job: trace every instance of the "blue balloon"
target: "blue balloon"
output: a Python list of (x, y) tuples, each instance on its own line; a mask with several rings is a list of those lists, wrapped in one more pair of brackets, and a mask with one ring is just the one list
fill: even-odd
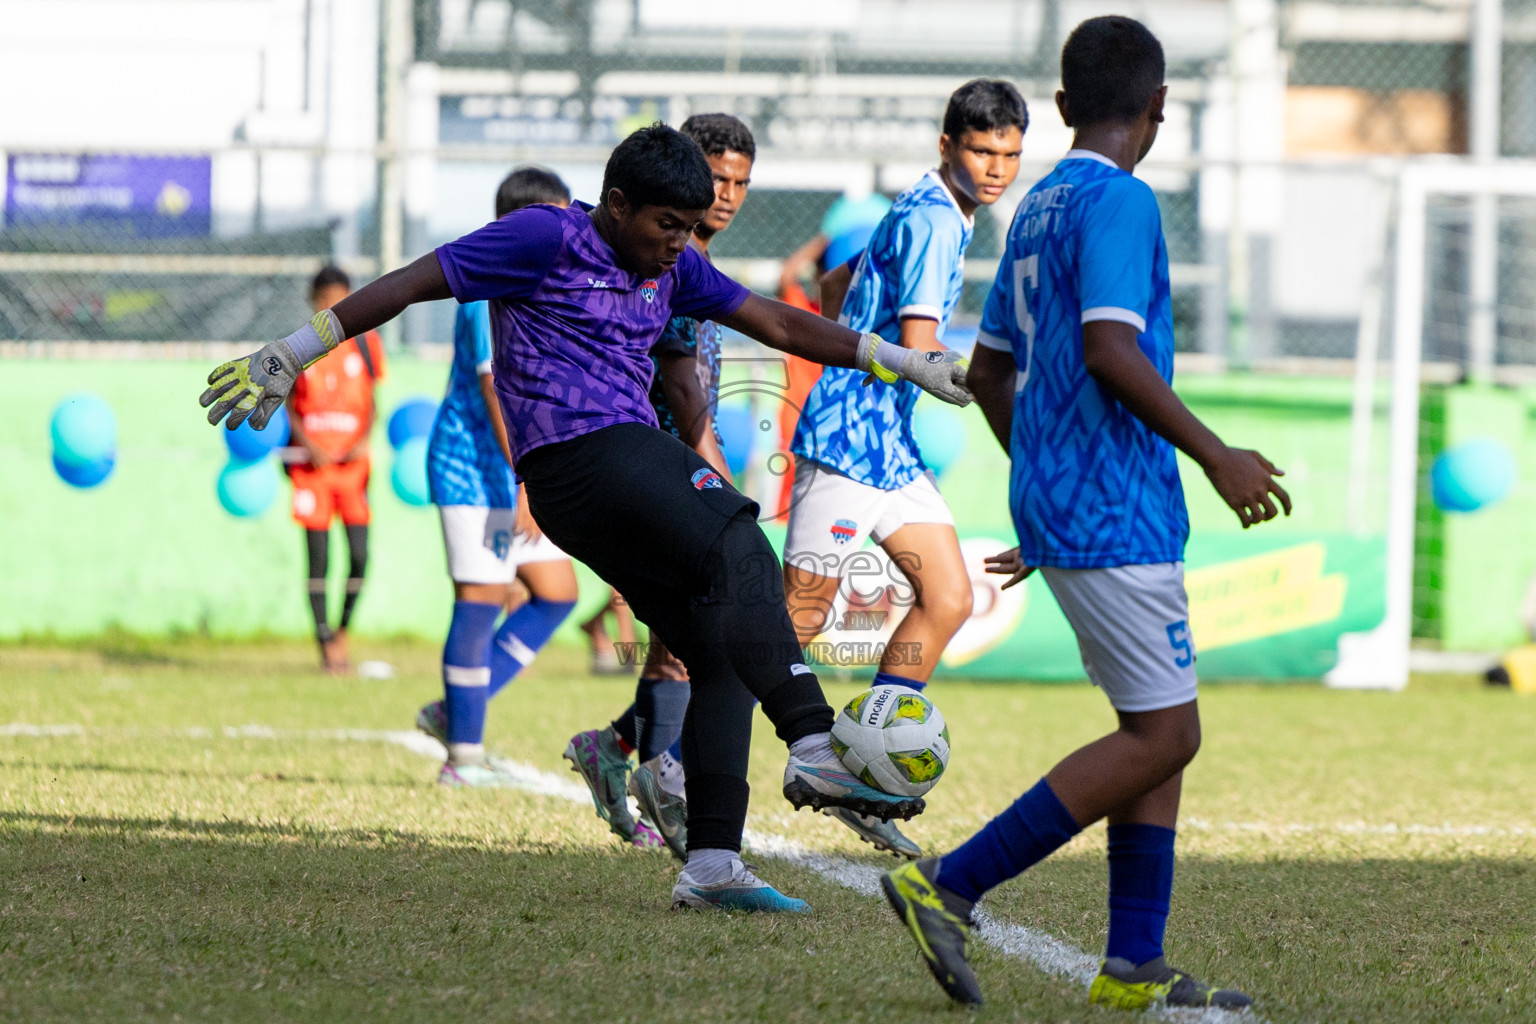
[(278, 489), (277, 473), (269, 460), (245, 463), (232, 461), (225, 466), (218, 477), (217, 494), (222, 507), (232, 515), (243, 518), (259, 516), (272, 504)]
[(68, 396), (55, 407), (50, 423), (51, 442), (56, 461), (82, 466), (115, 459), (117, 443), (117, 424), (111, 407), (104, 399), (92, 393), (82, 392)]
[(396, 495), (407, 504), (414, 506), (423, 506), (429, 504), (430, 498), (427, 476), (427, 454), (428, 442), (425, 437), (415, 437), (404, 442), (396, 452), (391, 472), (391, 485)]
[(1472, 512), (1496, 503), (1508, 495), (1516, 478), (1516, 466), (1512, 455), (1505, 445), (1491, 438), (1480, 438), (1464, 442), (1444, 451), (1436, 458), (1431, 470), (1432, 495), (1436, 504), (1444, 511), (1459, 513)]
[(752, 451), (754, 426), (750, 409), (740, 405), (720, 405), (716, 411), (716, 422), (720, 432), (722, 443), (721, 448), (732, 475), (738, 475), (746, 468)]
[(244, 463), (256, 462), (266, 457), (272, 450), (287, 445), (290, 438), (291, 425), (286, 408), (280, 407), (263, 429), (258, 431), (251, 426), (249, 420), (243, 422), (236, 430), (224, 430), (224, 438), (232, 460)]
[(115, 453), (95, 462), (75, 463), (63, 460), (56, 450), (52, 459), (55, 471), (64, 482), (76, 488), (85, 489), (93, 488), (106, 480), (111, 474), (115, 466)]
[(823, 263), (827, 270), (835, 269), (864, 251), (873, 235), (876, 223), (856, 226), (831, 240), (825, 253)]
[(924, 462), (938, 475), (942, 476), (951, 465), (963, 454), (966, 444), (966, 428), (959, 414), (949, 406), (931, 405), (918, 411), (913, 420), (913, 433)]
[(416, 438), (424, 438), (430, 435), (438, 410), (438, 402), (428, 398), (418, 396), (402, 402), (390, 416), (387, 428), (388, 439), (392, 447), (398, 450), (409, 441)]

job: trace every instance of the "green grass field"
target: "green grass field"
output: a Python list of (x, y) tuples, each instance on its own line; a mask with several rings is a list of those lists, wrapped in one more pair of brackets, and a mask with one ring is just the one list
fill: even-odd
[[(759, 717), (750, 828), (828, 856), (814, 864), (749, 853), (769, 880), (815, 906), (809, 918), (675, 914), (667, 908), (675, 867), (667, 855), (620, 848), (586, 804), (521, 790), (454, 792), (434, 786), (436, 763), (378, 732), (408, 730), (417, 706), (437, 692), (435, 651), (426, 645), (357, 642), (353, 655), (389, 659), (401, 672), (394, 681), (330, 680), (312, 672), (309, 646), (112, 640), (92, 644), (0, 646), (0, 1019), (15, 1020), (360, 1020), (900, 1022), (955, 1018), (882, 902), (824, 876), (888, 865), (829, 819), (792, 811), (777, 793), (784, 752)], [(1188, 775), (1169, 957), (1201, 977), (1251, 991), (1268, 1022), (1532, 1020), (1536, 1015), (1536, 811), (1529, 782), (1536, 757), (1535, 704), (1451, 678), (1418, 680), (1402, 695), (1335, 693), (1311, 687), (1210, 687), (1203, 698), (1206, 745)], [(956, 843), (1038, 777), (1059, 756), (1112, 724), (1103, 696), (1087, 686), (943, 685), (933, 694), (950, 721), (956, 759), (910, 834), (936, 851)], [(576, 651), (554, 650), (492, 705), (490, 745), (574, 783), (559, 755), (570, 733), (602, 723), (628, 701), (629, 683), (586, 678)], [(1103, 832), (1098, 827), (985, 902), (1004, 940), (1041, 933), (1093, 954), (1105, 938)], [(978, 1021), (1097, 1021), (1127, 1018), (1088, 1007), (1080, 985), (985, 942), (974, 959), (989, 1000)], [(835, 704), (854, 688), (828, 686)]]

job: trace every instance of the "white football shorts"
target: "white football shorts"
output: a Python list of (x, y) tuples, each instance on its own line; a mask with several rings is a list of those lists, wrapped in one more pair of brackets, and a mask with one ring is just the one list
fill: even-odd
[(1040, 570), (1077, 637), (1084, 668), (1091, 681), (1105, 692), (1115, 710), (1126, 712), (1154, 711), (1189, 703), (1197, 698), (1195, 653), (1188, 625), (1188, 604), (1182, 561), (1095, 569), (1067, 569), (1044, 567)]
[(509, 584), (514, 580), (518, 566), (531, 563), (567, 559), (567, 555), (544, 535), (533, 541), (515, 534), (516, 510), (511, 508), (454, 505), (439, 507), (450, 575), (455, 583), (488, 584)]
[(954, 525), (954, 519), (930, 472), (896, 490), (884, 490), (852, 479), (811, 460), (797, 459), (783, 560), (829, 578), (843, 575), (838, 568), (848, 554), (860, 549), (868, 537), (878, 545), (905, 525), (917, 524)]

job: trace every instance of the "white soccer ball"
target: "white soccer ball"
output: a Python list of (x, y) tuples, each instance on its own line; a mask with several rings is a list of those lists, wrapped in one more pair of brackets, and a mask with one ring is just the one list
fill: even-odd
[(831, 731), (832, 747), (849, 771), (868, 785), (893, 795), (914, 797), (923, 795), (936, 785), (946, 768), (950, 757), (949, 734), (943, 716), (934, 704), (912, 688), (884, 684), (858, 694), (839, 712)]

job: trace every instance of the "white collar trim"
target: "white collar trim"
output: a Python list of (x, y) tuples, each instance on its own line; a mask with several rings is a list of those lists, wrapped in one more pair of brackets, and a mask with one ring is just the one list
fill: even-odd
[(949, 188), (938, 168), (934, 168), (927, 172), (938, 184), (968, 227), (974, 227), (974, 215), (968, 216), (964, 214), (956, 198)]
[(1070, 149), (1062, 159), (1065, 160), (1084, 159), (1096, 161), (1118, 170), (1121, 169), (1115, 161), (1098, 152), (1084, 149)]

